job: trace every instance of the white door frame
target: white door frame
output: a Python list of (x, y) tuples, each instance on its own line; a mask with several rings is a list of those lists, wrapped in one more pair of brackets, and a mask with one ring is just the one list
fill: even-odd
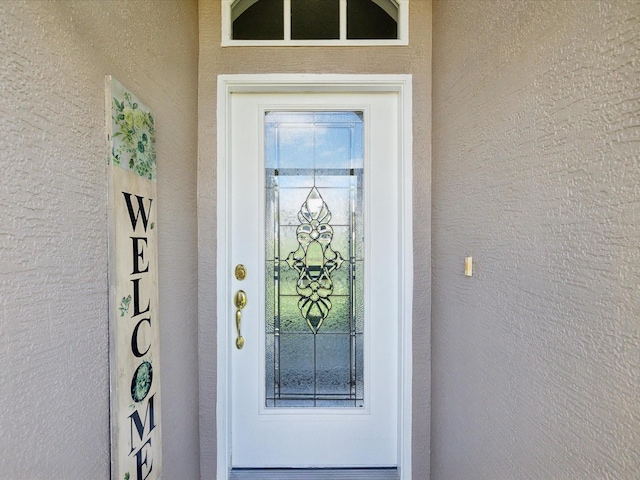
[(230, 220), (228, 209), (230, 202), (230, 136), (231, 94), (235, 92), (249, 93), (392, 92), (397, 94), (398, 101), (399, 175), (399, 229), (398, 234), (400, 250), (399, 267), (399, 342), (398, 377), (399, 381), (398, 398), (398, 470), (402, 480), (411, 480), (412, 364), (412, 298), (413, 276), (412, 223), (412, 75), (268, 74), (241, 74), (237, 75), (222, 75), (218, 76), (217, 109), (217, 318), (217, 480), (228, 480), (231, 463), (231, 411), (232, 405), (230, 395), (230, 322), (225, 320), (233, 317), (231, 284), (232, 268), (230, 257)]

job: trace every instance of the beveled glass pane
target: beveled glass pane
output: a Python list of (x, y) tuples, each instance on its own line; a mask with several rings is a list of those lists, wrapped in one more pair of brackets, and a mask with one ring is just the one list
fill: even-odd
[(274, 332), (274, 320), (276, 312), (275, 309), (275, 287), (277, 283), (274, 280), (274, 262), (267, 261), (266, 264), (266, 268), (265, 275), (266, 273), (265, 302), (265, 325), (266, 333), (270, 334)]
[(339, 296), (334, 294), (331, 298), (332, 307), (329, 314), (323, 323), (322, 329), (318, 331), (318, 335), (322, 335), (326, 333), (349, 333), (351, 328), (350, 321), (350, 310), (351, 306), (350, 297), (346, 295)]
[[(265, 165), (268, 167), (272, 166), (277, 165), (278, 145), (277, 137), (278, 131), (277, 124), (270, 124), (268, 122), (265, 126)], [(272, 176), (268, 176), (269, 180), (274, 178)], [(270, 187), (273, 185), (266, 185)]]
[(265, 371), (266, 387), (266, 399), (274, 399), (275, 397), (274, 386), (275, 388), (275, 372), (274, 368), (275, 364), (274, 360), (275, 356), (274, 347), (274, 334), (266, 334), (266, 367)]
[(352, 177), (347, 175), (323, 175), (325, 176), (320, 176), (315, 179), (315, 185), (319, 188), (329, 187), (336, 188), (349, 188), (352, 183)]
[(276, 158), (279, 169), (294, 168), (313, 168), (314, 164), (314, 129), (302, 126), (292, 125), (277, 128), (277, 149)]
[(297, 296), (296, 285), (299, 277), (296, 271), (290, 267), (285, 261), (280, 263), (280, 288), (279, 292), (281, 296)]
[[(332, 246), (336, 251), (340, 252), (344, 252), (343, 254), (346, 258), (344, 259), (348, 260), (349, 256), (350, 240), (350, 226), (337, 226), (333, 228), (333, 235)], [(345, 270), (349, 268), (346, 265)]]
[(362, 360), (363, 354), (358, 352), (356, 335), (362, 336), (364, 328), (363, 308), (364, 274), (362, 267), (363, 159), (363, 115), (359, 112), (270, 112), (265, 115), (266, 253), (267, 304), (266, 309), (267, 348), (265, 381), (270, 382), (266, 389), (266, 406), (271, 407), (358, 407), (364, 405), (362, 396), (358, 397), (357, 384), (364, 385)]
[(350, 218), (351, 214), (350, 209), (350, 188), (327, 188), (322, 190), (322, 196), (324, 200), (331, 208), (331, 219), (330, 223), (334, 228), (337, 226), (348, 226), (350, 222)]
[(313, 395), (314, 391), (314, 337), (309, 335), (289, 334), (279, 335), (280, 347), (280, 394), (285, 396), (299, 394)]
[(306, 170), (299, 170), (293, 171), (279, 177), (279, 183), (282, 188), (305, 188), (307, 192), (310, 188), (314, 186), (314, 179), (313, 175), (308, 175)]
[(335, 271), (332, 277), (333, 283), (333, 296), (346, 296), (350, 295), (351, 281), (351, 274), (349, 268), (340, 268), (339, 270)]
[(279, 304), (280, 308), (280, 333), (300, 333), (305, 334), (309, 328), (305, 319), (301, 315), (298, 307), (299, 297), (296, 295), (291, 296), (287, 295), (281, 295)]
[(319, 39), (339, 39), (340, 35), (340, 23), (339, 0), (291, 0), (291, 38), (296, 40)]
[[(364, 333), (364, 281), (355, 281), (355, 288), (353, 301), (355, 305), (355, 331), (358, 333)], [(361, 279), (364, 271), (362, 260), (355, 263), (356, 279)]]
[[(364, 227), (363, 222), (356, 222), (354, 235), (356, 240), (355, 251), (355, 255), (358, 260), (364, 260)], [(355, 214), (356, 218), (363, 218), (364, 214), (363, 209), (363, 190), (358, 188), (355, 192)]]
[(283, 408), (309, 407), (315, 407), (316, 403), (315, 399), (311, 398), (296, 398), (292, 399), (291, 397), (296, 397), (295, 396), (282, 397), (275, 401), (275, 406)]
[(313, 118), (315, 122), (325, 124), (332, 126), (348, 123), (358, 122), (362, 124), (362, 112), (345, 111), (341, 112), (327, 111), (329, 112), (313, 112)]
[(279, 217), (281, 225), (292, 226), (297, 228), (300, 223), (298, 216), (300, 207), (305, 201), (309, 193), (309, 188), (286, 188), (280, 189), (280, 204)]
[(364, 364), (364, 352), (363, 343), (364, 339), (362, 334), (358, 334), (355, 336), (356, 348), (356, 360), (355, 364), (356, 368), (356, 399), (362, 401), (357, 406), (363, 406), (362, 400), (364, 399), (363, 362)]
[(265, 215), (265, 226), (267, 231), (266, 240), (266, 250), (265, 252), (267, 260), (273, 260), (275, 257), (275, 228), (277, 225), (275, 214), (278, 209), (277, 204), (277, 191), (273, 188), (269, 188), (266, 190)]
[(340, 408), (360, 406), (362, 405), (357, 405), (357, 400), (344, 400), (326, 399), (320, 398), (316, 400), (316, 407), (329, 408)]
[(326, 333), (321, 335), (317, 335), (316, 374), (317, 378), (316, 383), (316, 391), (317, 395), (339, 395), (344, 396), (350, 394), (350, 334), (330, 334)]
[[(296, 227), (291, 225), (282, 225), (279, 230), (280, 234), (279, 245), (279, 255), (281, 259), (286, 259), (287, 255), (292, 251), (296, 250), (298, 247)], [(297, 280), (297, 274), (294, 279)], [(289, 266), (289, 270), (291, 269)]]
[(348, 125), (334, 127), (330, 126), (317, 128), (317, 141), (315, 145), (315, 149), (316, 163), (324, 168), (351, 168), (351, 130)]
[[(238, 40), (280, 40), (284, 39), (284, 4), (283, 0), (261, 0), (248, 7), (247, 9), (240, 13), (232, 7), (232, 18), (235, 18), (232, 25), (232, 38)], [(243, 8), (247, 2), (238, 2), (235, 8)]]

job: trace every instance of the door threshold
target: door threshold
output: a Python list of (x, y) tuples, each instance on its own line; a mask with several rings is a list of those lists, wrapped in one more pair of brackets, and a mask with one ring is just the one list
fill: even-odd
[(307, 469), (291, 468), (279, 469), (275, 468), (263, 469), (232, 469), (230, 473), (229, 480), (399, 480), (398, 468), (394, 467), (392, 468), (317, 468)]

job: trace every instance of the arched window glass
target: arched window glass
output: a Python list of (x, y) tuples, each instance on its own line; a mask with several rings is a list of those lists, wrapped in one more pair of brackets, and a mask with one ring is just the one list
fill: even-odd
[(233, 27), (233, 39), (242, 40), (284, 40), (284, 0), (274, 0), (248, 1), (237, 1), (232, 7)]
[(368, 0), (347, 0), (347, 39), (397, 39), (397, 18), (398, 14), (397, 7), (391, 2), (376, 1)]
[(222, 0), (223, 18), (223, 45), (407, 45), (408, 0)]

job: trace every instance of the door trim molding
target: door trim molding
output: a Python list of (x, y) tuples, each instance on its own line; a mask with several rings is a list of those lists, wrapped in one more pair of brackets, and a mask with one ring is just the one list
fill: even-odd
[(412, 76), (407, 74), (393, 75), (293, 74), (238, 74), (240, 75), (218, 75), (217, 102), (217, 315), (217, 395), (216, 401), (217, 449), (217, 480), (228, 480), (231, 467), (231, 424), (230, 367), (229, 356), (231, 347), (229, 325), (224, 319), (232, 318), (231, 303), (223, 300), (231, 297), (232, 266), (230, 260), (230, 219), (228, 214), (230, 187), (230, 96), (234, 93), (318, 93), (392, 92), (397, 94), (398, 101), (399, 175), (399, 244), (400, 248), (399, 269), (400, 276), (399, 293), (399, 342), (398, 377), (399, 381), (398, 400), (398, 471), (400, 480), (411, 480), (412, 373), (412, 304), (413, 282), (412, 205)]

